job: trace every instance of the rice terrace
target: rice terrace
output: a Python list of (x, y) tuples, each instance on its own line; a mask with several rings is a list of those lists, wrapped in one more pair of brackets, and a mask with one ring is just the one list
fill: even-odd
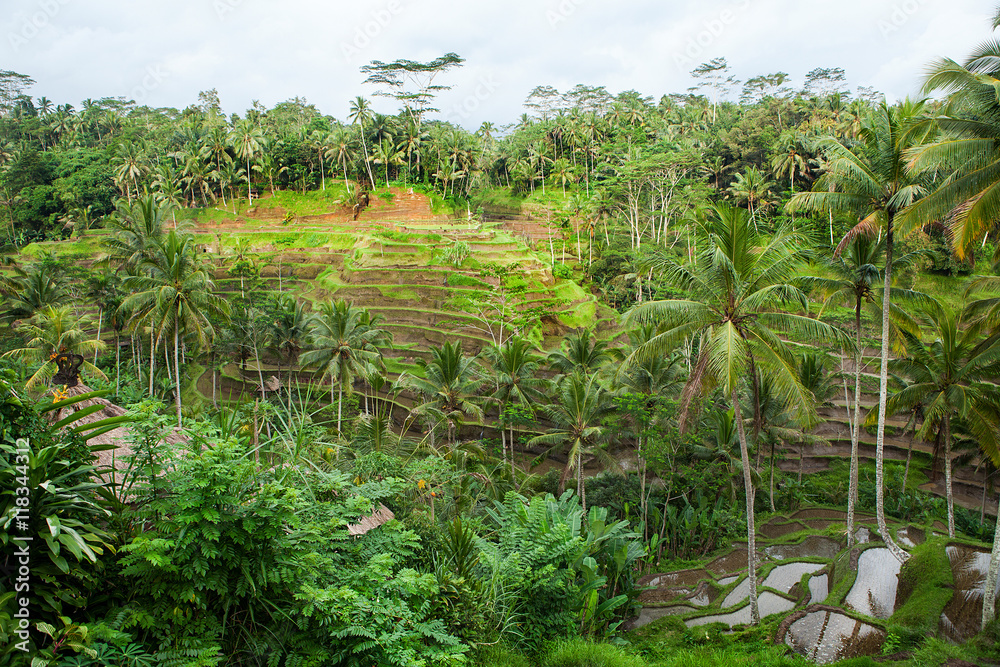
[[(503, 666), (582, 667), (1000, 665), (998, 494), (1000, 490), (1000, 45), (965, 41), (966, 59), (927, 62), (914, 95), (892, 97), (869, 86), (852, 86), (841, 67), (747, 75), (711, 52), (746, 19), (743, 3), (712, 11), (682, 93), (612, 92), (610, 84), (532, 85), (515, 116), (478, 121), (518, 77), (491, 79), (454, 51), (428, 59), (379, 60), (375, 56), (416, 19), (416, 9), (395, 2), (362, 15), (344, 56), (365, 95), (353, 96), (340, 120), (302, 97), (229, 111), (218, 89), (201, 90), (186, 108), (152, 105), (172, 84), (140, 85), (131, 95), (52, 100), (41, 73), (0, 72), (0, 666), (145, 667)], [(16, 27), (11, 68), (40, 44), (70, 43), (59, 25), (77, 20), (77, 7), (55, 3), (34, 38)], [(545, 10), (553, 42), (584, 31), (590, 6), (566, 2)], [(260, 9), (227, 2), (217, 16), (219, 40), (237, 33)], [(876, 28), (890, 41), (927, 17), (908, 10)], [(276, 89), (302, 81), (292, 67), (280, 83), (254, 54), (247, 70)], [(196, 56), (165, 53), (169, 67)]]

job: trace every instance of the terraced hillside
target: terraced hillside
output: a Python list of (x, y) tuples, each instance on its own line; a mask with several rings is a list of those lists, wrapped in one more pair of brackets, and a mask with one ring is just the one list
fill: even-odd
[[(216, 285), (225, 293), (236, 294), (251, 284), (230, 272), (241, 251), (259, 268), (261, 281), (256, 289), (289, 292), (314, 304), (331, 299), (345, 299), (381, 315), (394, 337), (394, 348), (385, 352), (391, 380), (403, 372), (421, 373), (417, 360), (428, 358), (430, 346), (458, 340), (466, 353), (476, 354), (499, 333), (484, 314), (497, 304), (489, 298), (498, 283), (495, 274), (506, 267), (525, 290), (515, 301), (516, 310), (535, 309), (536, 321), (529, 334), (540, 349), (554, 349), (563, 335), (574, 328), (595, 325), (603, 338), (617, 335), (616, 314), (572, 280), (553, 277), (552, 262), (572, 264), (574, 248), (566, 245), (542, 216), (533, 218), (514, 214), (487, 223), (445, 213), (429, 196), (402, 188), (393, 188), (390, 195), (376, 199), (356, 219), (333, 188), (305, 215), (293, 215), (280, 201), (268, 198), (240, 215), (213, 209), (199, 211), (193, 230), (206, 255), (215, 266)], [(807, 474), (829, 468), (832, 462), (850, 457), (850, 418), (843, 390), (819, 411), (825, 421), (813, 430), (830, 444), (790, 445), (783, 451), (778, 465), (787, 472)], [(222, 369), (218, 395), (226, 397), (255, 392), (261, 377), (280, 376), (287, 385), (289, 371), (265, 355), (259, 370), (251, 359), (242, 369), (235, 362)], [(919, 468), (929, 469), (934, 446), (905, 434), (906, 416), (887, 420), (886, 459), (904, 462), (910, 452)], [(956, 503), (977, 510), (983, 503), (985, 474), (973, 464), (955, 467), (954, 484)], [(79, 253), (87, 261), (98, 254), (102, 232), (95, 231), (79, 241), (36, 244), (29, 252)], [(877, 351), (866, 350), (862, 389), (862, 418), (877, 400)], [(213, 393), (212, 374), (206, 373), (187, 388), (207, 402)], [(859, 451), (862, 460), (875, 458), (874, 429), (862, 429)], [(944, 495), (943, 472), (924, 484), (924, 489)], [(412, 396), (397, 397), (397, 417), (401, 419), (412, 404)], [(315, 379), (311, 372), (292, 374), (292, 381), (304, 385)], [(985, 494), (986, 511), (998, 511), (994, 493)], [(853, 371), (853, 361), (844, 358), (836, 370)], [(471, 425), (469, 436), (482, 434), (482, 425)], [(620, 456), (627, 468), (630, 455), (626, 452)], [(468, 256), (454, 250), (467, 247)], [(494, 276), (482, 274), (492, 266)]]
[[(344, 299), (384, 317), (383, 327), (392, 332), (395, 346), (385, 352), (392, 378), (404, 371), (420, 373), (416, 360), (428, 357), (430, 347), (458, 339), (466, 353), (475, 354), (501, 336), (496, 313), (506, 307), (509, 319), (530, 309), (534, 316), (527, 335), (543, 349), (554, 348), (570, 329), (594, 325), (605, 335), (613, 335), (617, 315), (571, 280), (554, 278), (551, 263), (556, 244), (547, 244), (538, 231), (541, 226), (524, 219), (485, 222), (433, 212), (431, 198), (409, 189), (393, 188), (389, 198), (377, 199), (355, 219), (344, 206), (326, 214), (290, 217), (283, 208), (263, 202), (243, 216), (199, 221), (193, 231), (215, 265), (216, 283), (223, 292), (235, 294), (246, 288), (246, 282), (231, 274), (239, 240), (247, 245), (239, 251), (258, 263), (264, 289), (288, 291), (315, 304), (328, 300)], [(250, 390), (258, 383), (258, 370), (251, 361), (242, 371), (235, 364), (224, 369), (224, 392)], [(509, 272), (505, 284), (521, 294), (501, 294), (497, 275)], [(264, 377), (278, 373), (279, 366), (266, 358), (260, 371)], [(204, 395), (211, 383), (205, 378), (198, 385)], [(307, 382), (311, 375), (301, 372), (299, 382)], [(563, 259), (560, 240), (556, 262)], [(546, 250), (537, 253), (528, 243)]]

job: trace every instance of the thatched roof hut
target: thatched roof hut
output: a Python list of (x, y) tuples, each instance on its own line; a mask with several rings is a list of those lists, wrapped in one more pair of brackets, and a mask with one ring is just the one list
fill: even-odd
[(358, 523), (348, 525), (348, 532), (350, 535), (359, 536), (364, 534), (375, 528), (380, 526), (395, 518), (393, 512), (383, 504), (380, 503), (379, 508), (370, 514), (362, 517)]
[[(87, 444), (101, 448), (96, 454), (98, 458), (96, 465), (99, 469), (124, 471), (129, 469), (127, 458), (134, 453), (128, 443), (129, 427), (126, 423), (102, 434), (89, 438)], [(100, 397), (92, 397), (66, 407), (52, 412), (52, 421), (58, 421), (75, 413), (94, 406), (101, 406), (98, 410), (83, 416), (70, 424), (68, 428), (94, 423), (105, 419), (127, 415), (128, 410)], [(95, 391), (85, 385), (79, 384), (66, 390), (66, 398), (72, 398)], [(163, 439), (174, 444), (187, 441), (187, 437), (175, 430)], [(102, 480), (111, 481), (106, 474), (101, 474)]]

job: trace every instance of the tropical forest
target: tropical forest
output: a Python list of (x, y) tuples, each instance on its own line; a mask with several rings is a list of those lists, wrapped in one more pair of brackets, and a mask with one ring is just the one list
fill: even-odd
[[(692, 67), (688, 91), (656, 95), (601, 86), (534, 87), (519, 116), (465, 129), (435, 106), (467, 60), (454, 52), (429, 60), (370, 61), (355, 72), (367, 90), (339, 120), (300, 97), (225, 115), (217, 90), (204, 90), (185, 109), (153, 108), (123, 97), (58, 101), (34, 95), (32, 73), (0, 72), (0, 665), (31, 667), (306, 667), (343, 666), (625, 667), (1000, 664), (1000, 531), (1000, 44), (968, 44), (966, 59), (933, 61), (914, 96), (890, 101), (875, 89), (850, 87), (843, 68), (815, 68), (801, 81), (780, 70), (737, 81), (724, 57)], [(374, 111), (377, 97), (395, 106), (394, 114)]]

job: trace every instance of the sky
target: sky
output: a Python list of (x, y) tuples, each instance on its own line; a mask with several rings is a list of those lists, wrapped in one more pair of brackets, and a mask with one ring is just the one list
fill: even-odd
[(962, 60), (975, 45), (991, 37), (990, 21), (997, 5), (981, 0), (522, 0), (463, 2), (436, 0), (283, 0), (5, 0), (0, 17), (0, 68), (28, 75), (38, 82), (27, 93), (78, 106), (83, 99), (122, 96), (150, 106), (183, 108), (196, 103), (199, 91), (217, 89), (224, 112), (242, 114), (256, 99), (267, 108), (296, 96), (305, 98), (322, 112), (344, 120), (350, 100), (362, 94), (383, 114), (399, 111), (396, 101), (375, 97), (358, 68), (374, 60), (391, 61), (402, 58), (426, 62), (451, 51), (467, 59), (463, 67), (442, 75), (434, 82), (453, 87), (438, 96), (439, 113), (431, 115), (473, 130), (487, 120), (499, 126), (517, 121), (528, 93), (537, 85), (551, 85), (564, 92), (576, 84), (606, 87), (613, 94), (632, 88), (657, 100), (665, 93), (683, 93), (694, 83), (689, 71), (715, 57), (725, 57), (738, 80), (784, 70), (799, 88), (806, 73), (817, 67), (842, 67), (850, 87), (871, 86), (893, 100), (916, 95), (928, 63), (941, 56)]

